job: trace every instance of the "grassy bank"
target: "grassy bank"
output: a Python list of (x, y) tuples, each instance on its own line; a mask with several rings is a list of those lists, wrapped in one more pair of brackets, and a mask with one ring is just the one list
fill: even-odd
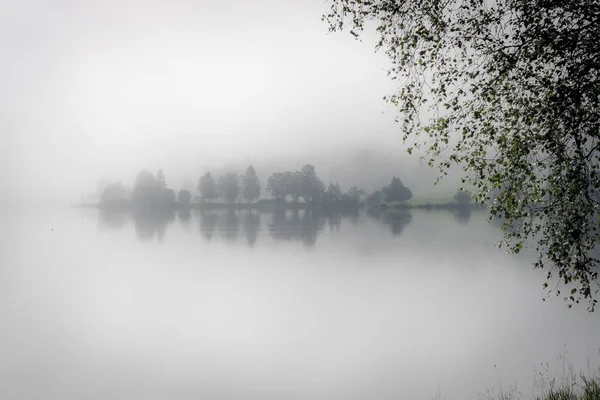
[(491, 400), (588, 400), (600, 400), (600, 370), (594, 373), (578, 375), (559, 380), (555, 379), (545, 381), (541, 387), (537, 388), (538, 393), (533, 396), (522, 395), (514, 386), (507, 389), (500, 389), (495, 393), (486, 392), (488, 393), (479, 396), (480, 399)]
[[(597, 361), (592, 364), (592, 358), (597, 359), (600, 355), (600, 351), (588, 359), (587, 372), (577, 371), (568, 359), (568, 354), (566, 350), (557, 357), (558, 365), (551, 366), (547, 363), (541, 363), (543, 371), (539, 371), (534, 367), (533, 387), (530, 394), (521, 393), (515, 385), (506, 387), (501, 384), (496, 388), (488, 390), (474, 398), (481, 400), (600, 400), (600, 366), (594, 367), (590, 365), (598, 365)], [(446, 398), (441, 392), (431, 398), (431, 400), (441, 400)]]

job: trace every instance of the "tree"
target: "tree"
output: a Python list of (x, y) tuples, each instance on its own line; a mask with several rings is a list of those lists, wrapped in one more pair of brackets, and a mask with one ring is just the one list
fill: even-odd
[(182, 205), (189, 205), (192, 197), (190, 192), (184, 189), (183, 189), (179, 191), (177, 198), (178, 198), (178, 202)]
[(218, 198), (219, 194), (217, 190), (217, 186), (210, 172), (208, 172), (199, 179), (198, 188), (201, 194), (202, 201), (205, 202), (211, 203), (213, 199)]
[(235, 203), (239, 197), (240, 194), (239, 179), (238, 175), (236, 173), (230, 172), (220, 178), (219, 183), (219, 188), (222, 198), (231, 204)]
[(166, 179), (164, 173), (162, 169), (159, 169), (157, 172), (156, 177), (156, 181), (159, 188), (165, 189), (167, 188)]
[(252, 201), (259, 198), (261, 189), (260, 183), (258, 177), (254, 169), (251, 164), (247, 169), (245, 174), (243, 178), (243, 195), (245, 199), (252, 203)]
[(323, 196), (323, 200), (329, 202), (342, 200), (342, 192), (340, 187), (338, 183), (334, 184), (330, 183), (327, 189), (324, 193)]
[(358, 203), (360, 202), (360, 197), (365, 194), (365, 191), (356, 187), (357, 186), (353, 186), (348, 190), (347, 194), (348, 198), (353, 202)]
[(162, 194), (163, 203), (167, 205), (171, 205), (175, 203), (176, 198), (174, 190), (170, 189), (171, 188), (167, 188), (163, 190), (163, 196)]
[(149, 208), (166, 207), (172, 205), (175, 200), (175, 195), (173, 191), (166, 186), (166, 182), (163, 171), (159, 170), (155, 177), (149, 170), (142, 170), (137, 174), (133, 191), (133, 201), (135, 206), (139, 208)]
[(105, 186), (101, 194), (100, 202), (105, 204), (109, 203), (113, 203), (122, 202), (126, 200), (127, 192), (126, 188), (124, 186), (121, 182), (115, 182)]
[(303, 166), (300, 172), (300, 195), (304, 198), (305, 202), (311, 202), (320, 200), (324, 192), (324, 186), (323, 182), (319, 179), (316, 173), (315, 168), (313, 165), (308, 164)]
[[(600, 159), (600, 81), (599, 76), (600, 44), (597, 34), (600, 30), (600, 2), (585, 0), (500, 0), (493, 2), (477, 0), (331, 0), (331, 10), (324, 18), (333, 32), (349, 26), (351, 33), (358, 38), (369, 20), (375, 21), (379, 38), (376, 48), (384, 50), (392, 63), (388, 74), (402, 86), (394, 95), (384, 98), (398, 108), (404, 140), (410, 139), (409, 153), (422, 148), (429, 164), (439, 168), (443, 177), (454, 163), (464, 168), (465, 181), (475, 188), (472, 194), (476, 202), (487, 203), (491, 191), (498, 190), (497, 200), (490, 206), (492, 216), (504, 219), (504, 246), (517, 254), (530, 238), (538, 255), (535, 267), (548, 269), (548, 280), (556, 273), (561, 283), (570, 289), (565, 299), (569, 306), (587, 298), (592, 311), (597, 301), (592, 294), (597, 293), (599, 260), (590, 255), (600, 239), (598, 216), (600, 204), (591, 194), (600, 188), (600, 175), (596, 169)], [(506, 229), (516, 223), (520, 230)]]
[(384, 202), (385, 198), (384, 194), (382, 190), (378, 190), (367, 196), (366, 200), (366, 204), (369, 206), (375, 206), (380, 204)]
[(159, 191), (154, 174), (147, 170), (141, 170), (137, 175), (135, 181), (133, 191), (133, 202), (138, 206), (149, 206), (158, 202)]
[(462, 206), (466, 206), (470, 204), (471, 202), (471, 197), (469, 193), (463, 190), (460, 190), (455, 193), (454, 198), (455, 202)]
[(285, 198), (286, 194), (286, 187), (283, 173), (274, 173), (267, 179), (267, 191), (271, 193), (272, 197), (275, 199), (281, 200)]
[(404, 186), (401, 180), (397, 177), (393, 177), (389, 185), (385, 189), (385, 197), (387, 201), (398, 201), (402, 202), (412, 199), (413, 195), (410, 189)]
[(283, 182), (285, 193), (291, 197), (293, 201), (297, 203), (301, 195), (301, 180), (302, 182), (300, 171), (293, 172), (287, 171), (283, 173)]

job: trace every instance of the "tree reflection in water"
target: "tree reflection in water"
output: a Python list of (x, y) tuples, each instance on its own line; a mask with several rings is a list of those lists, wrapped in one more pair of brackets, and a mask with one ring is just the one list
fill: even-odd
[(187, 225), (190, 221), (191, 219), (191, 211), (189, 207), (185, 207), (178, 210), (178, 218), (180, 222)]
[[(205, 210), (191, 211), (188, 207), (177, 210), (150, 210), (116, 211), (100, 210), (100, 218), (99, 225), (100, 229), (121, 230), (129, 221), (133, 221), (137, 238), (141, 241), (157, 240), (161, 242), (165, 238), (167, 226), (176, 219), (184, 226), (188, 226), (193, 219), (198, 219), (198, 231), (205, 240), (211, 241), (217, 231), (220, 238), (233, 243), (240, 238), (240, 226), (244, 227), (242, 232), (248, 246), (253, 247), (257, 241), (263, 220), (261, 213), (254, 210), (237, 211), (233, 209), (225, 210)], [(349, 222), (353, 229), (360, 229), (361, 213), (310, 209), (308, 210), (296, 210), (278, 211), (272, 214), (262, 214), (271, 221), (268, 226), (269, 236), (275, 240), (294, 241), (301, 242), (308, 247), (314, 246), (327, 225), (327, 231), (334, 233), (340, 231), (344, 221)], [(401, 235), (406, 227), (412, 220), (412, 213), (407, 210), (375, 210), (367, 211), (368, 216), (377, 220), (388, 227), (392, 235), (397, 236)], [(467, 223), (471, 215), (470, 210), (456, 210), (454, 216), (459, 223)]]
[(257, 240), (260, 229), (261, 219), (259, 214), (248, 210), (244, 217), (244, 229), (246, 240), (249, 246), (253, 247)]
[(372, 218), (379, 219), (383, 223), (389, 226), (391, 232), (393, 236), (399, 236), (404, 230), (406, 226), (412, 222), (412, 213), (407, 210), (390, 210), (370, 209), (368, 213)]
[(460, 224), (468, 224), (469, 221), (471, 217), (471, 210), (467, 208), (460, 208), (456, 210), (455, 209), (454, 214), (455, 220)]
[(218, 221), (218, 215), (208, 210), (201, 210), (199, 218), (199, 230), (201, 235), (208, 241), (212, 240)]
[(127, 211), (100, 209), (99, 214), (99, 227), (102, 229), (119, 231), (122, 230), (126, 223), (129, 221), (130, 215)]
[(149, 210), (135, 210), (133, 213), (133, 217), (136, 234), (140, 241), (149, 241), (157, 238), (159, 242), (163, 241), (165, 237), (167, 225), (174, 221), (175, 214), (173, 210), (167, 209), (153, 209)]
[(290, 212), (281, 211), (277, 212), (273, 215), (272, 222), (269, 226), (269, 234), (276, 240), (281, 240), (300, 241), (310, 247), (315, 245), (318, 236), (321, 232), (325, 223), (325, 219), (316, 212), (309, 210), (298, 211), (298, 209)]
[(220, 220), (223, 223), (219, 225), (219, 230), (224, 238), (229, 241), (236, 241), (238, 238), (239, 229), (240, 221), (237, 215), (235, 210), (229, 208)]

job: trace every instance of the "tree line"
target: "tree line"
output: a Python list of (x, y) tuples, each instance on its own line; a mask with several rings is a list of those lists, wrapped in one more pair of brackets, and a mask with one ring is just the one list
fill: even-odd
[[(234, 172), (228, 172), (216, 179), (209, 171), (199, 178), (197, 186), (197, 199), (200, 204), (210, 205), (217, 201), (230, 205), (244, 201), (248, 204), (252, 204), (257, 200), (269, 197), (276, 202), (318, 204), (372, 205), (384, 202), (395, 201), (403, 202), (412, 198), (412, 191), (397, 177), (392, 178), (390, 184), (369, 195), (363, 190), (353, 185), (344, 192), (338, 183), (330, 182), (326, 185), (318, 175), (314, 166), (306, 163), (300, 170), (292, 171), (275, 172), (268, 177), (264, 192), (257, 172), (251, 164), (242, 176)], [(131, 192), (120, 182), (110, 184), (105, 187), (100, 198), (101, 204), (107, 206), (132, 206), (143, 209), (177, 206), (190, 206), (195, 198), (190, 191), (183, 189), (177, 193), (168, 187), (163, 169), (159, 169), (156, 173), (142, 169), (136, 176)]]

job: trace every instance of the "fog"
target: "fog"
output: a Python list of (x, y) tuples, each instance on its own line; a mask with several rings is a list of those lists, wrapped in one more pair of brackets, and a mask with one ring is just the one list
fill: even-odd
[[(338, 172), (365, 150), (391, 158), (413, 170), (413, 177), (399, 175), (409, 183), (416, 180), (414, 176), (419, 157), (408, 157), (402, 144), (394, 110), (381, 99), (396, 88), (386, 75), (387, 61), (384, 54), (374, 53), (374, 37), (367, 34), (361, 43), (348, 34), (329, 34), (321, 16), (329, 7), (322, 0), (288, 1), (137, 1), (60, 1), (23, 0), (0, 2), (0, 50), (3, 61), (0, 67), (0, 106), (2, 178), (6, 191), (2, 201), (60, 200), (69, 202), (94, 189), (99, 179), (119, 180), (131, 184), (138, 170), (164, 168), (170, 185), (177, 189), (186, 182), (195, 181), (207, 168), (222, 169), (230, 165), (258, 164), (265, 169), (276, 169), (275, 165), (313, 162), (325, 179), (345, 180)], [(436, 174), (424, 167), (427, 185), (431, 185)], [(392, 171), (383, 171), (380, 180), (388, 179)], [(264, 180), (272, 172), (258, 169)]]

